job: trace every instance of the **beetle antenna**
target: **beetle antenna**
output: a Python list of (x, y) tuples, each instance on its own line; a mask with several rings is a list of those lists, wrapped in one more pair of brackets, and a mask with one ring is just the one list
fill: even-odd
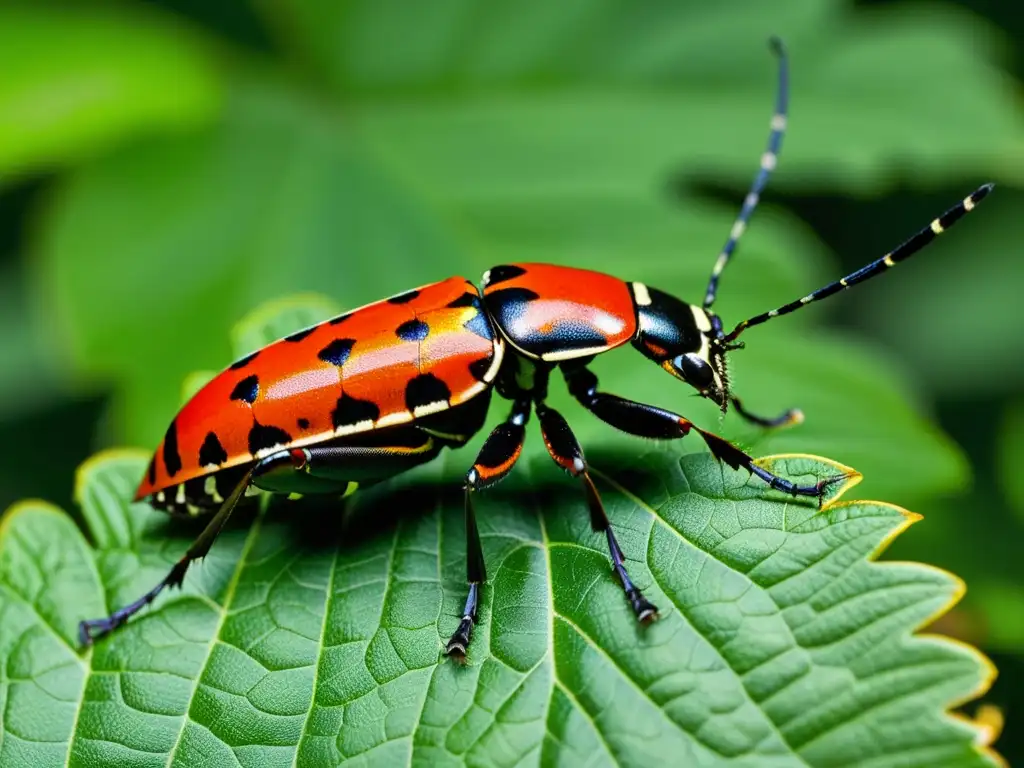
[(743, 321), (730, 333), (720, 340), (727, 345), (734, 341), (746, 328), (763, 323), (775, 317), (788, 314), (806, 305), (826, 298), (834, 294), (875, 277), (921, 250), (968, 213), (992, 191), (994, 184), (986, 183), (944, 213), (888, 254), (848, 275), (788, 304)]
[(760, 167), (731, 230), (730, 235), (722, 249), (714, 265), (707, 289), (703, 304), (704, 309), (709, 309), (715, 301), (719, 278), (730, 259), (759, 201), (760, 196), (776, 164), (787, 122), (788, 100), (788, 61), (785, 48), (780, 38), (774, 36), (769, 39), (770, 48), (779, 60), (778, 82), (775, 108), (770, 124), (771, 130), (765, 151), (761, 157)]

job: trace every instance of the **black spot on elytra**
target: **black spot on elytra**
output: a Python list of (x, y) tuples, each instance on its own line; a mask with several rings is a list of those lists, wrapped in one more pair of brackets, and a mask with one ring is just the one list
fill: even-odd
[(447, 308), (462, 308), (466, 307), (479, 306), (479, 297), (473, 292), (467, 291), (454, 300), (447, 304)]
[(375, 403), (354, 398), (344, 393), (337, 401), (337, 405), (332, 414), (332, 420), (335, 428), (353, 425), (367, 420), (376, 421), (379, 417), (381, 411)]
[(151, 460), (148, 467), (147, 472), (148, 485), (152, 486), (156, 484), (156, 457), (154, 456)]
[(486, 375), (490, 369), (492, 362), (493, 362), (491, 358), (481, 358), (470, 363), (468, 367), (470, 372), (477, 381), (484, 381)]
[(230, 397), (231, 400), (242, 401), (252, 405), (256, 400), (259, 393), (259, 381), (257, 375), (251, 375), (238, 382), (232, 391)]
[(275, 426), (256, 423), (251, 429), (248, 436), (249, 453), (255, 455), (260, 451), (289, 443), (292, 439), (291, 435), (284, 430)]
[(183, 468), (178, 446), (178, 436), (177, 432), (176, 421), (172, 421), (165, 435), (163, 445), (163, 458), (168, 477), (172, 477)]
[(223, 463), (228, 459), (227, 454), (215, 432), (210, 431), (206, 436), (199, 452), (198, 458), (198, 462), (201, 467), (205, 467), (209, 465), (219, 465)]
[(349, 318), (353, 314), (350, 312), (335, 317), (329, 320), (328, 323), (330, 325), (336, 325), (340, 324)]
[(448, 386), (440, 379), (432, 374), (421, 374), (410, 380), (406, 387), (405, 394), (406, 406), (409, 411), (413, 411), (417, 407), (426, 405), (440, 401), (450, 401), (451, 392)]
[(505, 305), (526, 303), (535, 300), (539, 298), (539, 294), (529, 289), (518, 287), (512, 287), (494, 291), (487, 294), (487, 305), (492, 306), (496, 303), (506, 304)]
[(309, 420), (305, 418), (299, 418), (297, 421), (297, 425), (300, 430), (305, 430), (309, 428), (310, 424)]
[(314, 326), (298, 331), (290, 335), (286, 336), (284, 340), (288, 342), (300, 342), (306, 338), (316, 330), (318, 326)]
[(236, 370), (244, 368), (254, 359), (258, 356), (260, 350), (257, 350), (231, 364), (229, 369)]
[(489, 270), (486, 283), (488, 287), (516, 278), (526, 273), (524, 268), (513, 265), (500, 265)]
[(471, 332), (488, 341), (493, 341), (493, 332), (490, 323), (483, 312), (481, 311), (464, 323), (464, 328)]
[(398, 326), (395, 332), (398, 337), (404, 341), (413, 342), (423, 341), (429, 334), (429, 327), (427, 323), (417, 319), (413, 319), (405, 322)]
[(419, 296), (419, 290), (410, 290), (387, 299), (387, 302), (393, 304), (405, 304), (411, 302)]
[(346, 362), (349, 357), (353, 347), (356, 342), (352, 339), (335, 339), (322, 349), (318, 354), (319, 359), (340, 367)]

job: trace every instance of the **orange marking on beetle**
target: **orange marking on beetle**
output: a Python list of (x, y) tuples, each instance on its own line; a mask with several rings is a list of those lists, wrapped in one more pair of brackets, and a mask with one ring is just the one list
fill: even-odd
[(520, 444), (509, 459), (497, 466), (489, 467), (479, 464), (474, 464), (474, 468), (477, 472), (481, 479), (488, 480), (501, 476), (509, 472), (520, 456), (522, 449), (522, 444)]

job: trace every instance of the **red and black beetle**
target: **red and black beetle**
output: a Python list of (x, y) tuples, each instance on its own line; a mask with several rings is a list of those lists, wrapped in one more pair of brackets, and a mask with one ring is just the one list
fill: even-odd
[(359, 485), (384, 480), (437, 456), (445, 448), (462, 446), (483, 426), (493, 390), (513, 403), (508, 418), (489, 435), (464, 481), (469, 592), (460, 624), (445, 647), (448, 654), (464, 656), (473, 628), (486, 572), (471, 495), (505, 477), (519, 458), (530, 413), (536, 410), (547, 449), (556, 463), (582, 483), (594, 529), (605, 533), (615, 571), (638, 621), (651, 621), (658, 611), (632, 582), (578, 442), (564, 418), (545, 403), (550, 373), (560, 370), (573, 396), (597, 417), (624, 432), (649, 438), (678, 439), (696, 430), (717, 459), (757, 475), (771, 487), (792, 494), (819, 498), (841, 475), (804, 487), (770, 473), (738, 448), (675, 413), (602, 392), (587, 365), (595, 355), (628, 344), (725, 410), (730, 404), (744, 419), (769, 428), (799, 421), (798, 410), (767, 419), (747, 412), (729, 386), (725, 357), (744, 330), (870, 279), (920, 250), (969, 211), (992, 189), (984, 185), (884, 257), (798, 300), (743, 321), (727, 334), (712, 309), (720, 276), (747, 224), (776, 160), (786, 123), (788, 66), (781, 45), (774, 44), (780, 62), (777, 101), (766, 152), (728, 240), (717, 258), (702, 306), (687, 304), (657, 289), (592, 271), (542, 264), (510, 264), (492, 268), (483, 277), (482, 290), (459, 276), (391, 297), (290, 335), (234, 363), (197, 393), (172, 421), (135, 496), (169, 512), (193, 515), (215, 512), (208, 525), (166, 577), (144, 596), (107, 617), (80, 623), (80, 639), (85, 645), (122, 624), (169, 586), (180, 585), (190, 563), (206, 554), (241, 497), (258, 489), (276, 493), (346, 493)]

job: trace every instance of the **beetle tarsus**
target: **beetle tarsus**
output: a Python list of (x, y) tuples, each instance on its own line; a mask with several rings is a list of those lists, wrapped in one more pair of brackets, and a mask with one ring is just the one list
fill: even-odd
[(632, 594), (627, 595), (639, 622), (644, 625), (651, 624), (659, 618), (659, 613), (657, 607), (644, 598), (641, 592), (637, 590)]
[(801, 424), (804, 420), (804, 414), (800, 408), (792, 408), (775, 417), (763, 417), (748, 411), (739, 397), (731, 394), (729, 399), (737, 414), (749, 422), (758, 426), (766, 428), (782, 428)]
[(464, 662), (466, 655), (466, 650), (470, 641), (475, 621), (472, 616), (467, 615), (462, 618), (458, 627), (446, 645), (446, 649), (445, 653), (457, 661)]
[(466, 653), (477, 618), (480, 590), (480, 582), (471, 582), (462, 618), (457, 628), (446, 645), (445, 653), (460, 662), (464, 662)]

